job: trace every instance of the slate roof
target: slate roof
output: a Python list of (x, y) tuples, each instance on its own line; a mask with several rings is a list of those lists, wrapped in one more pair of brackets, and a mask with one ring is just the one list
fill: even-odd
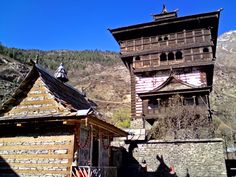
[(59, 102), (60, 102), (67, 107), (75, 111), (83, 109), (88, 109), (91, 107), (88, 101), (87, 101), (82, 93), (74, 88), (68, 84), (64, 83), (50, 74), (40, 66), (39, 65), (35, 65), (36, 68), (39, 73), (40, 76), (46, 85), (47, 87), (53, 94)]
[(183, 85), (190, 89), (197, 88), (196, 86), (190, 84), (179, 79), (173, 74), (172, 74), (165, 80), (167, 81), (164, 81), (161, 85), (154, 89), (149, 92), (155, 92), (159, 91), (168, 85), (172, 83), (178, 83)]
[(217, 38), (219, 21), (220, 13), (223, 9), (219, 9), (219, 10), (211, 12), (204, 13), (185, 16), (173, 18), (162, 18), (159, 20), (138, 24), (121, 27), (112, 29), (108, 29), (116, 40), (117, 41), (128, 40), (134, 38), (141, 37), (139, 36), (150, 34), (150, 32), (162, 31), (162, 30), (174, 28), (189, 27), (196, 25), (200, 25), (198, 24), (201, 23), (207, 27), (209, 26), (213, 27), (211, 30), (212, 36), (212, 40), (214, 44), (213, 49), (213, 55), (215, 58), (215, 54), (217, 42)]
[(158, 95), (171, 94), (185, 93), (202, 92), (210, 92), (211, 90), (211, 86), (199, 87), (195, 86), (183, 81), (182, 80), (177, 78), (174, 74), (171, 73), (169, 77), (160, 85), (156, 88), (150, 91), (142, 93), (139, 93), (139, 96), (142, 97)]
[(111, 133), (115, 136), (127, 136), (126, 132), (107, 122), (98, 117), (97, 113), (95, 109), (93, 109), (96, 105), (90, 100), (85, 97), (85, 95), (78, 90), (60, 80), (56, 78), (40, 66), (40, 65), (33, 63), (33, 67), (26, 77), (20, 85), (16, 90), (12, 97), (0, 107), (0, 126), (13, 125), (29, 123), (34, 125), (39, 122), (45, 122), (49, 123), (55, 121), (63, 121), (63, 124), (74, 125), (83, 122), (101, 127)]
[(12, 97), (7, 101), (0, 107), (0, 117), (2, 116), (13, 108), (21, 103), (27, 96), (27, 95), (34, 85), (37, 80), (39, 79), (43, 82), (45, 87), (47, 88), (50, 93), (50, 94), (54, 96), (54, 100), (58, 102), (59, 104), (64, 106), (65, 108), (71, 112), (77, 112), (79, 111), (92, 109), (91, 105), (84, 95), (79, 91), (68, 84), (64, 83), (56, 78), (44, 69), (39, 65), (34, 63), (33, 67), (24, 80), (16, 90)]

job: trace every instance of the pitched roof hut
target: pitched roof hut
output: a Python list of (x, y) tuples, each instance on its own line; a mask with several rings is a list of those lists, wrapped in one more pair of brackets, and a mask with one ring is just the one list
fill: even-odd
[(90, 102), (82, 93), (69, 85), (51, 75), (35, 62), (32, 69), (14, 93), (11, 99), (4, 103), (0, 109), (0, 165), (0, 174), (9, 175), (14, 174), (20, 176), (50, 176), (65, 177), (70, 176), (72, 163), (75, 165), (89, 165), (102, 167), (109, 166), (109, 149), (110, 141), (113, 137), (120, 136), (127, 136), (126, 132), (98, 118), (95, 111)]

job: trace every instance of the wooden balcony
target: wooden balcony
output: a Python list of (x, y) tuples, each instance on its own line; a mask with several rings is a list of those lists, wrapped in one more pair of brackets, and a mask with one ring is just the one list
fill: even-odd
[(152, 67), (156, 67), (160, 66), (160, 60), (158, 59), (151, 60), (153, 59), (149, 60), (143, 60), (135, 61), (134, 64), (134, 68), (139, 68)]
[(143, 112), (146, 119), (155, 118), (161, 117), (165, 115), (170, 111), (171, 107), (160, 107), (160, 108), (144, 109), (144, 110)]
[(158, 59), (151, 59), (147, 60), (142, 60), (134, 61), (134, 65), (133, 66), (135, 69), (144, 68), (156, 67), (163, 66), (172, 65), (177, 64), (184, 63), (184, 60), (183, 59), (179, 60), (165, 61), (161, 61)]
[(164, 48), (168, 47), (172, 48), (176, 46), (179, 46), (196, 44), (208, 42), (211, 42), (211, 34), (209, 30), (205, 29), (206, 30), (200, 29), (199, 30), (187, 31), (176, 33), (172, 33), (164, 35), (159, 36), (155, 36), (145, 37), (129, 40), (123, 41), (120, 44), (120, 49), (121, 53), (128, 53), (132, 52), (137, 51), (149, 50), (153, 48), (160, 48), (164, 47)]
[(160, 59), (152, 59), (138, 60), (134, 61), (133, 66), (136, 69), (150, 68), (155, 67), (165, 66), (169, 66), (181, 64), (186, 63), (190, 63), (190, 62), (194, 64), (194, 63), (208, 61), (212, 61), (212, 53), (210, 52), (205, 53), (201, 52), (201, 53), (186, 55), (185, 56), (183, 59), (174, 60), (160, 61)]
[[(175, 107), (170, 106), (168, 107), (164, 107), (152, 108), (144, 107), (143, 110), (143, 114), (145, 119), (153, 119), (162, 118), (166, 116), (172, 112), (174, 111), (172, 110), (177, 108)], [(205, 104), (204, 106), (203, 104), (201, 105), (188, 105), (191, 107), (202, 107), (200, 108), (206, 111), (208, 111), (208, 109)]]

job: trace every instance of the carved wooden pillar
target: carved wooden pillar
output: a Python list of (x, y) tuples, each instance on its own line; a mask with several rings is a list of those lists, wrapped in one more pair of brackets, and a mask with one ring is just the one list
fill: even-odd
[(195, 106), (196, 104), (196, 96), (193, 96), (193, 100)]

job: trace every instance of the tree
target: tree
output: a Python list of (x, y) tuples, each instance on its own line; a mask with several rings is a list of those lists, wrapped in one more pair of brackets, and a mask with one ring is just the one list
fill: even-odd
[(4, 48), (4, 44), (3, 46), (1, 42), (0, 43), (0, 54), (4, 54), (5, 46)]
[(182, 139), (203, 138), (209, 138), (213, 136), (214, 132), (213, 124), (210, 120), (208, 116), (209, 116), (208, 109), (205, 107), (188, 105), (184, 106), (180, 103), (181, 99), (179, 95), (176, 95), (172, 97), (172, 105), (168, 107), (166, 114), (165, 114), (160, 118), (155, 121), (154, 125), (151, 129), (148, 134), (148, 138), (151, 139)]
[(112, 123), (121, 128), (129, 128), (130, 126), (130, 109), (128, 108), (122, 108), (117, 110), (116, 110), (113, 115), (112, 118), (111, 123)]

